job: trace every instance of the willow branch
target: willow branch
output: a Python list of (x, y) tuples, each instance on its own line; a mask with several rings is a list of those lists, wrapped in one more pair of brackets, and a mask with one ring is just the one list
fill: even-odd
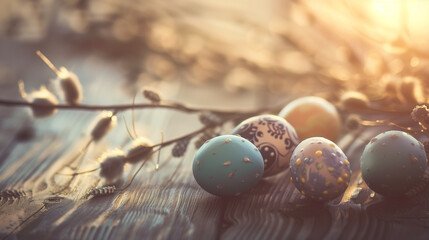
[(185, 139), (193, 137), (209, 129), (217, 127), (222, 125), (229, 121), (231, 121), (235, 120), (239, 118), (246, 118), (254, 114), (262, 113), (264, 110), (259, 111), (261, 112), (257, 112), (245, 114), (235, 114), (234, 116), (227, 118), (223, 119), (223, 120), (216, 123), (204, 126), (201, 128), (189, 133), (179, 137), (160, 143), (154, 145), (151, 147), (164, 147), (174, 143), (182, 140)]
[(63, 104), (51, 105), (37, 104), (29, 102), (23, 101), (14, 100), (0, 99), (0, 105), (11, 107), (22, 107), (45, 108), (53, 108), (65, 110), (73, 110), (92, 111), (107, 110), (120, 111), (132, 109), (140, 109), (161, 108), (170, 109), (190, 113), (202, 112), (207, 111), (217, 114), (231, 115), (234, 114), (245, 114), (256, 113), (269, 110), (268, 108), (264, 108), (253, 110), (247, 111), (227, 110), (204, 108), (192, 107), (186, 106), (182, 104), (176, 103), (165, 103), (155, 104), (151, 103), (131, 104), (107, 105), (91, 105), (87, 104), (71, 105)]

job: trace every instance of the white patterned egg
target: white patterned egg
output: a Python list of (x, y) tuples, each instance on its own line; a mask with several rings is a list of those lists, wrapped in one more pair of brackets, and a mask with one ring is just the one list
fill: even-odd
[(232, 134), (241, 136), (253, 143), (260, 151), (263, 157), (265, 166), (264, 167), (264, 177), (271, 176), (276, 174), (288, 168), (292, 153), (299, 142), (296, 131), (285, 119), (275, 115), (260, 115), (248, 119), (239, 124), (233, 131)]

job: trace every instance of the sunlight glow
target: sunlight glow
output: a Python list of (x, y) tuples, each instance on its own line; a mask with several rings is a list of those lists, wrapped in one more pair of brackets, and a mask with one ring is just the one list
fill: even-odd
[(399, 26), (399, 16), (400, 12), (399, 5), (399, 1), (397, 0), (373, 0), (372, 4), (374, 20), (381, 24), (395, 29), (396, 31)]
[(378, 13), (383, 15), (387, 17), (395, 17), (396, 14), (397, 16), (398, 10), (398, 5), (399, 7), (398, 0), (374, 0), (372, 5), (374, 10)]
[(425, 36), (425, 37), (429, 36), (429, 29), (428, 25), (429, 19), (429, 15), (427, 14), (429, 10), (429, 1), (425, 0), (372, 0), (372, 12), (373, 18), (375, 22), (396, 32), (404, 31), (403, 27), (406, 25), (407, 29), (411, 35), (420, 36), (420, 37)]

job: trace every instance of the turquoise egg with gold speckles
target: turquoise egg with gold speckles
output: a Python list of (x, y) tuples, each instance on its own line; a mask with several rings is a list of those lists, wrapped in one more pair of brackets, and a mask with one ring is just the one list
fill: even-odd
[(262, 156), (258, 149), (250, 142), (242, 137), (231, 135), (223, 135), (211, 139), (205, 142), (200, 148), (195, 155), (193, 163), (193, 174), (196, 181), (203, 189), (212, 194), (220, 196), (232, 196), (237, 195), (250, 189), (256, 185), (261, 180), (264, 170), (264, 164)]
[(422, 144), (408, 133), (401, 131), (388, 131), (378, 135), (372, 139), (366, 146), (361, 157), (361, 163), (362, 177), (368, 186), (375, 192), (387, 197), (396, 197), (404, 195), (409, 195), (409, 193), (415, 193), (414, 189), (418, 188), (424, 177), (427, 167), (427, 157)]
[(334, 142), (322, 137), (312, 137), (301, 142), (295, 149), (292, 155), (290, 165), (291, 180), (300, 192), (307, 197), (317, 200), (330, 200), (335, 198), (344, 193), (350, 181), (351, 171), (350, 164), (346, 156), (340, 148)]

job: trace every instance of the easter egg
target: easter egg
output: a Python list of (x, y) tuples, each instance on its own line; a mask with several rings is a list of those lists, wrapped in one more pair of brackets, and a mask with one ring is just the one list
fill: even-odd
[(413, 190), (413, 188), (418, 186), (424, 175), (427, 168), (427, 159), (424, 147), (420, 142), (406, 132), (398, 131), (388, 131), (375, 136), (366, 146), (361, 157), (361, 161), (362, 177), (368, 186), (375, 192), (388, 197), (395, 197), (405, 195)]
[(306, 196), (316, 200), (330, 200), (335, 198), (342, 194), (349, 184), (351, 173), (350, 164), (346, 156), (336, 144), (326, 138), (320, 137), (312, 137), (301, 142), (295, 149), (291, 158), (290, 165), (291, 180), (299, 191)]
[(233, 131), (232, 134), (241, 136), (253, 143), (260, 151), (264, 160), (264, 177), (276, 174), (289, 167), (290, 155), (291, 157), (293, 151), (299, 142), (295, 129), (284, 119), (278, 116), (272, 115), (260, 115), (248, 119), (239, 124)]
[(205, 142), (199, 149), (195, 155), (192, 168), (194, 177), (197, 182), (203, 189), (212, 194), (220, 196), (232, 196), (237, 195), (255, 186), (261, 180), (264, 169), (262, 156), (258, 149), (250, 142), (244, 138), (232, 135), (223, 135), (211, 139)]
[(330, 103), (324, 99), (319, 97), (310, 96), (297, 99), (288, 104), (280, 111), (279, 116), (285, 118), (295, 129), (298, 135), (299, 139), (304, 140), (311, 137), (323, 137), (328, 139), (334, 141), (339, 137), (341, 129), (341, 119), (335, 107)]

